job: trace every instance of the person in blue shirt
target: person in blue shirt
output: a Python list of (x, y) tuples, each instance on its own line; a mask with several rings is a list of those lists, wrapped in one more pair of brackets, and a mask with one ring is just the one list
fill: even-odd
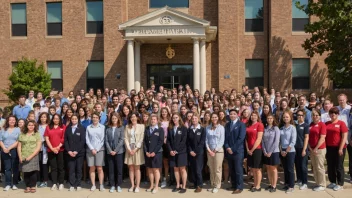
[(66, 102), (66, 103), (70, 104), (70, 101), (66, 98), (64, 96), (63, 91), (59, 91), (58, 94), (61, 102), (60, 103), (62, 107), (62, 104)]
[(24, 95), (21, 95), (18, 100), (19, 100), (19, 105), (15, 106), (13, 110), (13, 115), (18, 119), (26, 119), (28, 116), (30, 110), (31, 112), (31, 108), (30, 106), (25, 104), (26, 98)]
[[(309, 125), (310, 123), (311, 125), (312, 119), (311, 112), (306, 106), (306, 96), (304, 95), (300, 95), (302, 96), (299, 96), (298, 100), (299, 108), (298, 106), (297, 110), (304, 110), (305, 112), (305, 117), (304, 122)], [(296, 116), (294, 115), (294, 117), (298, 117)]]
[(107, 121), (107, 117), (106, 113), (103, 112), (102, 110), (103, 110), (102, 108), (102, 104), (98, 103), (96, 103), (94, 107), (95, 111), (100, 115), (100, 124), (105, 125)]

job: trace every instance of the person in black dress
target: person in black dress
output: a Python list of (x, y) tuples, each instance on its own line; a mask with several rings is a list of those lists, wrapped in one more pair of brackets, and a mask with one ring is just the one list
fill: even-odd
[[(186, 169), (187, 161), (187, 129), (184, 125), (180, 116), (177, 112), (172, 115), (172, 119), (170, 123), (167, 138), (167, 144), (169, 152), (169, 158), (170, 166), (174, 168), (174, 172), (176, 180), (176, 187), (171, 191), (174, 192), (186, 193), (187, 173)], [(180, 174), (182, 178), (182, 186), (180, 186)]]
[[(162, 151), (163, 151), (162, 147), (164, 140), (164, 132), (162, 128), (158, 126), (158, 115), (154, 114), (153, 113), (150, 117), (150, 124), (146, 129), (144, 135), (144, 151), (146, 156), (145, 159), (145, 164), (148, 169), (149, 167), (149, 171), (150, 187), (145, 191), (150, 192), (154, 194), (158, 192), (158, 189), (160, 177), (160, 168), (162, 168)], [(155, 182), (155, 187), (154, 184), (154, 180)]]

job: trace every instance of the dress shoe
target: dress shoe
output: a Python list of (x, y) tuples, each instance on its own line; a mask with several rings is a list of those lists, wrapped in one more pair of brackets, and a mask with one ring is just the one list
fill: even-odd
[(237, 189), (233, 191), (232, 194), (239, 194), (244, 190), (242, 190)]
[(203, 188), (197, 187), (194, 192), (199, 193), (203, 190), (201, 189)]

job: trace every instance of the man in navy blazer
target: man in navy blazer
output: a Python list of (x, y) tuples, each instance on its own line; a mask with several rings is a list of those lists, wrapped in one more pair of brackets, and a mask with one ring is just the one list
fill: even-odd
[(230, 172), (231, 177), (231, 181), (232, 187), (229, 189), (233, 191), (232, 195), (233, 194), (240, 194), (243, 190), (243, 169), (244, 147), (244, 142), (246, 134), (246, 128), (245, 124), (240, 121), (238, 117), (239, 109), (231, 109), (229, 112), (230, 121), (225, 125), (225, 141), (224, 146), (226, 150), (226, 155), (231, 173)]

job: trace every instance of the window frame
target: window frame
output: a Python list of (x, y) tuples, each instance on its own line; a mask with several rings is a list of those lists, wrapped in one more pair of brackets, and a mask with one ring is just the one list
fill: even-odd
[[(60, 62), (61, 64), (61, 78), (52, 78), (51, 76), (51, 89), (54, 90), (58, 90), (56, 91), (63, 90), (63, 61), (61, 60), (51, 60), (46, 62), (47, 66), (47, 73), (49, 70), (49, 63), (55, 63)], [(54, 86), (53, 86), (55, 83), (56, 81), (56, 83), (60, 82), (58, 83), (62, 86), (60, 87), (59, 85), (59, 88), (57, 88)]]
[[(62, 37), (63, 33), (63, 27), (62, 22), (63, 18), (62, 13), (62, 2), (60, 1), (55, 2), (55, 1), (53, 2), (46, 2), (46, 17), (45, 15), (46, 23), (46, 36), (51, 37)], [(54, 4), (56, 3), (60, 3), (61, 5), (61, 22), (48, 22), (48, 4)], [(52, 25), (60, 25), (60, 34), (49, 34), (49, 26), (51, 26)]]
[[(264, 86), (264, 70), (265, 68), (264, 63), (265, 65), (264, 59), (245, 59), (245, 76), (244, 74), (245, 80), (245, 84), (251, 89), (252, 89), (257, 86)], [(261, 65), (262, 69), (262, 76), (260, 77), (246, 77), (246, 71), (247, 65), (247, 61), (259, 61), (263, 64)], [(255, 81), (261, 81), (260, 85), (259, 83), (253, 83), (256, 85), (252, 86), (249, 86), (252, 84), (251, 81), (257, 82)]]
[[(104, 35), (104, 1), (102, 0), (85, 0), (85, 34), (89, 36), (100, 35)], [(101, 21), (88, 21), (88, 7), (87, 3), (90, 2), (101, 2), (102, 4), (102, 12), (103, 20)], [(94, 24), (98, 27), (98, 26), (102, 26), (101, 28), (101, 32), (98, 32), (98, 28), (97, 28), (95, 33), (89, 31), (91, 26), (93, 25)]]
[[(310, 90), (311, 86), (310, 71), (311, 73), (311, 59), (309, 58), (293, 58), (292, 60), (291, 73), (292, 87), (291, 85), (292, 90)], [(308, 74), (307, 76), (303, 76), (293, 77), (293, 74), (294, 60), (307, 60), (308, 62)], [(306, 79), (307, 87), (296, 87), (300, 85), (298, 85), (295, 83), (293, 82), (301, 82)]]
[[(258, 34), (264, 33), (264, 29), (265, 9), (265, 1), (263, 0), (259, 0), (262, 1), (263, 7), (262, 5), (263, 11), (263, 17), (261, 18), (248, 18), (247, 20), (246, 13), (246, 0), (244, 0), (244, 30), (245, 34)], [(255, 25), (257, 22), (258, 27), (252, 28), (254, 23)], [(261, 27), (257, 30), (255, 29), (259, 27), (260, 20), (261, 22)], [(251, 25), (249, 28), (248, 26), (251, 24)]]
[[(310, 18), (307, 14), (307, 17), (304, 18), (300, 17), (294, 17), (294, 10), (295, 5), (293, 5), (294, 1), (290, 1), (292, 2), (291, 9), (291, 13), (292, 23), (291, 27), (292, 29), (291, 31), (295, 33), (298, 32), (305, 32), (304, 28), (305, 26), (306, 25), (310, 23)], [(307, 3), (309, 3), (308, 0)], [(295, 9), (297, 9), (296, 7)], [(302, 10), (301, 12), (303, 12)], [(303, 28), (302, 26), (303, 24)]]
[(182, 6), (184, 7), (175, 7), (167, 5), (159, 7), (152, 7), (151, 5), (153, 0), (149, 0), (148, 5), (150, 10), (151, 9), (157, 9), (167, 6), (173, 8), (184, 8), (189, 9), (190, 5), (190, 0), (187, 0), (188, 4), (188, 6), (186, 7)]
[[(27, 8), (27, 3), (25, 2), (12, 2), (14, 3), (10, 3), (10, 21), (11, 27), (10, 36), (14, 38), (26, 38), (28, 35), (28, 31)], [(25, 9), (26, 23), (22, 24), (13, 24), (13, 19), (12, 14), (13, 10), (12, 5), (16, 5), (14, 4), (23, 4), (25, 5)], [(21, 30), (25, 32), (25, 34), (23, 35), (14, 35), (14, 30), (18, 28), (19, 27), (15, 27), (18, 26), (24, 28), (24, 30)]]

